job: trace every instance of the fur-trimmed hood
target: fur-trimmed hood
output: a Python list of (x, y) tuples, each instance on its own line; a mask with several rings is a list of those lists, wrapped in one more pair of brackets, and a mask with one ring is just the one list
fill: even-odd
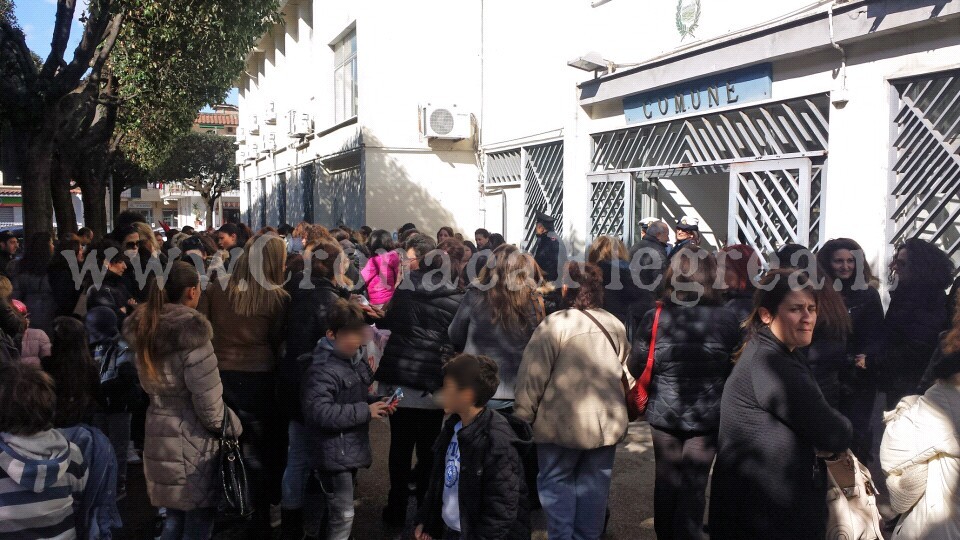
[[(163, 306), (156, 333), (155, 354), (164, 354), (177, 351), (196, 349), (211, 341), (213, 337), (212, 326), (205, 316), (196, 310), (180, 304), (167, 303)], [(123, 334), (133, 349), (137, 347), (135, 330), (139, 324), (142, 316), (142, 309), (137, 309), (124, 322)]]

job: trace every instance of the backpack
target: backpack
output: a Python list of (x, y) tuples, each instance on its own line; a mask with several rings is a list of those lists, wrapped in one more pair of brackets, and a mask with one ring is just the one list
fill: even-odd
[(91, 351), (95, 362), (99, 367), (101, 392), (109, 408), (124, 408), (129, 403), (131, 393), (130, 382), (121, 377), (121, 367), (131, 362), (129, 345), (118, 339), (111, 341), (96, 343)]

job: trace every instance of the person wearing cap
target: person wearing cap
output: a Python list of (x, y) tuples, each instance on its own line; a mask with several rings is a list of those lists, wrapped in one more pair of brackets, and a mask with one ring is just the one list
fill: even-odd
[(677, 243), (670, 252), (670, 256), (678, 252), (684, 247), (688, 245), (698, 246), (700, 242), (699, 219), (695, 217), (683, 216), (678, 220), (675, 228), (675, 232)]
[(15, 236), (8, 232), (0, 232), (0, 274), (7, 276), (7, 268), (10, 262), (14, 259), (18, 249), (19, 249), (19, 241)]
[(567, 258), (565, 248), (554, 229), (555, 223), (555, 218), (539, 211), (536, 216), (536, 229), (537, 241), (533, 250), (533, 257), (543, 272), (546, 279), (550, 281), (557, 281), (561, 265), (565, 263)]

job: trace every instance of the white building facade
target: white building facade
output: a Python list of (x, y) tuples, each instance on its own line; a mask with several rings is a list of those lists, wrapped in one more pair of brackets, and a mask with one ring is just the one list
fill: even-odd
[[(957, 138), (960, 115), (960, 0), (847, 1), (665, 0), (644, 3), (625, 0), (407, 2), (292, 0), (283, 5), (284, 24), (275, 26), (250, 55), (240, 84), (241, 206), (251, 227), (301, 221), (392, 229), (408, 221), (429, 233), (446, 224), (469, 236), (478, 225), (504, 234), (508, 242), (528, 247), (537, 210), (557, 216), (561, 235), (576, 254), (599, 234), (614, 234), (634, 242), (639, 218), (655, 216), (670, 220), (689, 214), (700, 218), (708, 247), (748, 242), (766, 253), (790, 241), (816, 247), (828, 238), (847, 236), (861, 241), (875, 269), (890, 258), (893, 243), (915, 235), (935, 241), (956, 256), (960, 237), (956, 228), (960, 170)], [(425, 137), (424, 107), (437, 105), (473, 118), (471, 136), (458, 141)], [(568, 67), (568, 61), (583, 56), (598, 62), (596, 75)]]

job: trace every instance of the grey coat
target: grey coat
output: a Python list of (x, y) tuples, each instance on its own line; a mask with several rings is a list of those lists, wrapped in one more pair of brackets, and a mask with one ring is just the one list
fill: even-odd
[[(209, 508), (217, 505), (216, 460), (219, 447), (218, 441), (225, 409), (216, 357), (211, 343), (212, 327), (205, 317), (196, 310), (177, 304), (165, 304), (158, 324), (154, 364), (158, 375), (154, 380), (138, 366), (141, 385), (150, 396), (150, 405), (147, 412), (145, 432), (144, 468), (151, 505), (187, 511), (197, 508)], [(124, 334), (131, 346), (136, 349), (136, 330), (141, 322), (142, 312), (139, 308), (124, 322)], [(226, 408), (233, 433), (239, 435), (242, 429), (239, 420), (233, 412)]]

